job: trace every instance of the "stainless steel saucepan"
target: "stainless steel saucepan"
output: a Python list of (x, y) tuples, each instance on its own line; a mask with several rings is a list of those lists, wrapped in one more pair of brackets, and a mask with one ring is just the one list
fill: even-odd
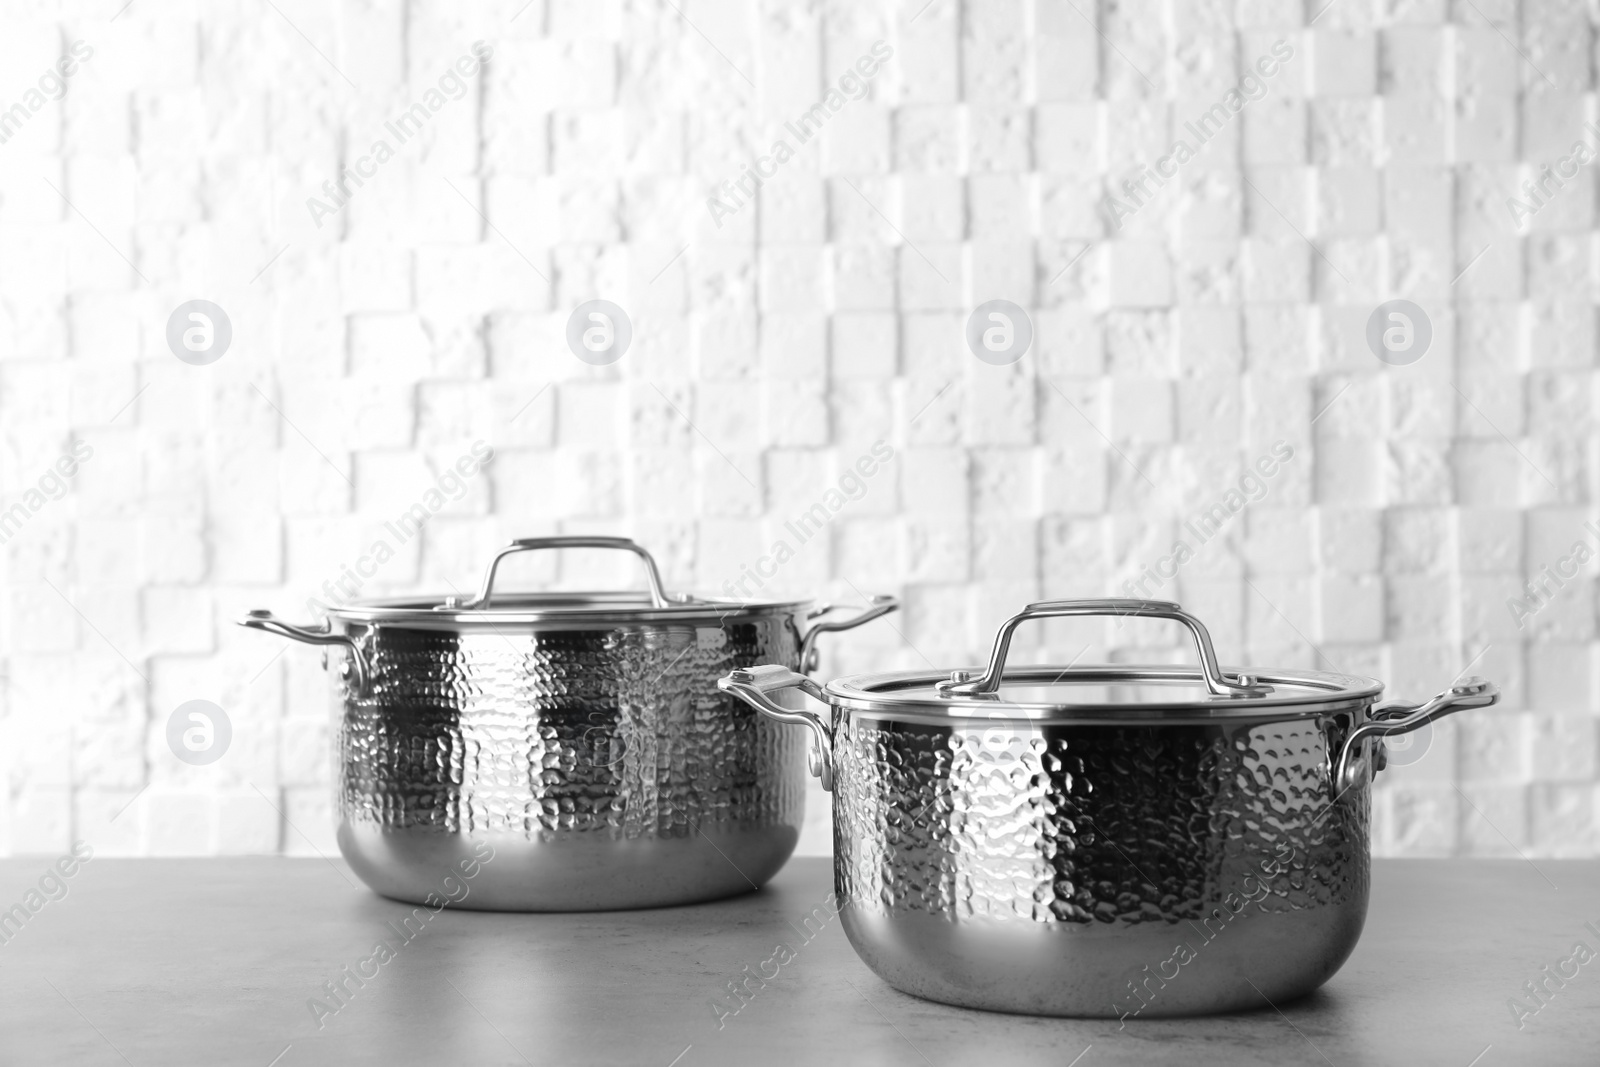
[[(736, 670), (718, 683), (774, 720), (810, 727), (823, 786), (833, 791), (835, 879), (844, 930), (866, 964), (904, 992), (956, 1005), (1042, 1015), (1127, 1017), (1195, 1014), (1261, 1006), (1311, 992), (1336, 972), (1359, 940), (1368, 901), (1370, 782), (1383, 763), (1382, 738), (1421, 728), (1446, 713), (1495, 704), (1499, 692), (1487, 682), (1469, 678), (1423, 704), (1376, 704), (1383, 687), (1373, 679), (1308, 670), (1223, 671), (1202, 623), (1171, 603), (1139, 600), (1087, 600), (1034, 603), (1002, 625), (985, 671), (882, 673), (819, 684), (780, 663)], [(1199, 653), (1199, 666), (1006, 666), (1012, 631), (1029, 619), (1091, 615), (1177, 620), (1190, 630)], [(829, 706), (825, 716), (804, 708), (799, 692)]]
[[(772, 723), (716, 689), (717, 678), (735, 668), (772, 663), (797, 672), (811, 665), (820, 633), (850, 628), (896, 609), (893, 598), (880, 597), (852, 619), (806, 623), (832, 610), (807, 600), (744, 601), (667, 594), (652, 556), (629, 539), (598, 537), (549, 537), (515, 541), (493, 558), (476, 596), (364, 601), (333, 609), (321, 626), (294, 625), (254, 610), (240, 625), (344, 650), (335, 684), (338, 846), (357, 874), (378, 893), (403, 900), (423, 902), (482, 839), (494, 847), (459, 907), (535, 911), (600, 910), (682, 904), (748, 891), (774, 875), (793, 852), (803, 820), (804, 790), (800, 732)], [(494, 593), (497, 566), (510, 553), (557, 548), (610, 548), (633, 552), (644, 562), (650, 592)]]

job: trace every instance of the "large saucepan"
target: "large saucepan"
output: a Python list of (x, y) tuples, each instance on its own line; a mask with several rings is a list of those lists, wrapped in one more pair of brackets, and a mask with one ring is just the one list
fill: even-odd
[[(799, 732), (773, 724), (716, 689), (716, 679), (736, 667), (773, 663), (794, 671), (809, 668), (820, 633), (851, 628), (896, 608), (887, 596), (847, 621), (804, 624), (831, 609), (810, 602), (703, 599), (664, 593), (655, 563), (645, 549), (623, 538), (555, 537), (514, 541), (491, 561), (477, 596), (356, 602), (330, 611), (321, 627), (293, 625), (254, 610), (239, 623), (301, 641), (344, 649), (337, 680), (337, 840), (344, 856), (365, 883), (383, 895), (421, 903), (482, 839), (494, 846), (461, 907), (495, 910), (598, 910), (682, 904), (748, 891), (772, 876), (793, 852), (803, 819), (804, 783)], [(646, 567), (650, 593), (494, 594), (495, 569), (507, 554), (529, 550), (578, 547), (623, 549), (639, 555)]]
[[(835, 878), (844, 929), (863, 960), (886, 981), (908, 993), (958, 1005), (1033, 1014), (1120, 1017), (1194, 1014), (1260, 1006), (1310, 992), (1334, 974), (1355, 946), (1364, 922), (1369, 888), (1369, 784), (1383, 764), (1383, 737), (1420, 728), (1448, 712), (1494, 704), (1499, 692), (1487, 682), (1470, 678), (1422, 705), (1375, 705), (1383, 686), (1372, 679), (1302, 670), (1222, 671), (1202, 623), (1170, 603), (1136, 599), (1035, 603), (1003, 624), (985, 671), (915, 672), (852, 677), (821, 686), (781, 664), (736, 670), (718, 684), (777, 721), (807, 724), (814, 735), (824, 787), (834, 791)], [(1199, 650), (1200, 666), (1006, 667), (1014, 628), (1030, 619), (1087, 614), (1172, 619), (1187, 625)], [(803, 708), (795, 689), (831, 707), (828, 718)]]

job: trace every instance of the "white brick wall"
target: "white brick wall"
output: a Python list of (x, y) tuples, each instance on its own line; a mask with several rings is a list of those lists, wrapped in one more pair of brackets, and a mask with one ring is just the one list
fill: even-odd
[[(720, 590), (879, 437), (899, 455), (768, 588), (848, 598), (856, 589), (902, 594), (903, 614), (826, 648), (828, 673), (975, 660), (996, 623), (1031, 598), (1116, 593), (1280, 438), (1295, 450), (1266, 493), (1161, 590), (1204, 616), (1227, 661), (1336, 668), (1383, 677), (1395, 696), (1426, 697), (1469, 667), (1503, 685), (1503, 707), (1444, 721), (1423, 760), (1387, 773), (1377, 793), (1375, 845), (1382, 854), (1599, 854), (1593, 562), (1521, 629), (1505, 603), (1596, 519), (1594, 181), (1586, 167), (1518, 230), (1505, 200), (1570, 149), (1596, 113), (1589, 8), (1556, 0), (1320, 0), (821, 3), (531, 1), (241, 5), (31, 0), (0, 13), (0, 102), (10, 108), (79, 39), (94, 54), (0, 146), (0, 497), (9, 509), (76, 442), (93, 447), (66, 496), (42, 506), (0, 552), (1, 852), (57, 851), (86, 836), (105, 854), (210, 854), (331, 849), (326, 681), (314, 654), (229, 625), (247, 607), (295, 614), (476, 439), (494, 443), (499, 458), (362, 589), (368, 594), (470, 587), (492, 547), (511, 536), (555, 532), (631, 533), (657, 550), (672, 586)], [(705, 205), (880, 39), (895, 49), (871, 83), (719, 229)], [(1294, 49), (1264, 90), (1116, 230), (1103, 207), (1281, 40)], [(319, 228), (306, 204), (481, 39), (494, 57)], [(1185, 654), (1167, 630), (1043, 626), (1018, 655), (1131, 659)], [(997, 297), (1030, 309), (1035, 345), (1012, 367), (979, 363), (962, 342), (968, 313)], [(625, 307), (636, 336), (614, 367), (588, 367), (564, 347), (568, 312), (597, 297)], [(1422, 362), (1386, 367), (1363, 339), (1374, 305), (1401, 296), (1425, 307), (1435, 338)], [(221, 762), (190, 768), (166, 749), (167, 716), (196, 697), (223, 705), (236, 734)], [(169, 314), (190, 299), (214, 300), (232, 320), (232, 348), (210, 367), (179, 362), (164, 339)], [(618, 583), (626, 571), (577, 558), (525, 563), (525, 579)], [(817, 802), (806, 848), (827, 851), (826, 812)]]

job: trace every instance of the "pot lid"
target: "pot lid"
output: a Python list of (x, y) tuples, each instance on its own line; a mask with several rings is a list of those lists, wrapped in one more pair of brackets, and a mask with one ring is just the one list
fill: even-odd
[[(1054, 721), (1105, 721), (1296, 717), (1369, 703), (1381, 695), (1382, 683), (1369, 678), (1319, 671), (1267, 669), (1247, 672), (1218, 665), (1208, 632), (1200, 621), (1171, 602), (1117, 599), (1048, 601), (1032, 604), (1000, 626), (988, 668), (950, 671), (917, 671), (847, 677), (824, 687), (830, 703), (857, 710), (893, 712), (898, 717), (946, 719), (951, 716)], [(1012, 634), (1022, 622), (1040, 618), (1096, 615), (1165, 619), (1181, 622), (1193, 636), (1200, 660), (1197, 666), (1143, 665), (1049, 666), (1008, 667), (1005, 662)]]
[[(362, 600), (327, 610), (330, 616), (355, 621), (438, 627), (479, 624), (488, 626), (559, 619), (577, 622), (660, 621), (734, 617), (808, 608), (813, 601), (701, 597), (664, 591), (656, 562), (645, 548), (628, 538), (592, 536), (562, 536), (514, 540), (492, 558), (475, 595), (424, 596)], [(560, 548), (601, 548), (626, 550), (637, 555), (644, 564), (648, 585), (646, 591), (567, 591), (495, 593), (494, 586), (498, 568), (503, 558), (519, 552)]]
[(792, 611), (816, 612), (811, 599), (792, 601), (714, 598), (672, 594), (665, 605), (657, 606), (646, 596), (597, 592), (572, 592), (555, 594), (511, 594), (496, 597), (490, 606), (461, 607), (453, 596), (428, 596), (363, 600), (328, 609), (328, 616), (357, 622), (454, 629), (474, 625), (489, 627), (548, 621), (588, 622), (598, 624), (722, 620)]

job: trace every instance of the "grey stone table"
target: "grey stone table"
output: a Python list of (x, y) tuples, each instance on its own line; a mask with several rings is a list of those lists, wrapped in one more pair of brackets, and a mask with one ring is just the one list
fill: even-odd
[[(1378, 861), (1367, 929), (1353, 957), (1324, 989), (1298, 1002), (1230, 1016), (1154, 1021), (1055, 1020), (965, 1011), (896, 993), (860, 964), (824, 903), (831, 886), (830, 865), (819, 859), (794, 860), (764, 891), (713, 905), (608, 914), (514, 915), (445, 910), (402, 937), (395, 928), (412, 909), (365, 891), (340, 863), (292, 859), (92, 860), (65, 879), (48, 878), (46, 859), (0, 861), (0, 907), (38, 905), (25, 923), (0, 925), (0, 1063), (114, 1065), (495, 1064), (615, 1064), (690, 1067), (708, 1064), (1078, 1064), (1448, 1064), (1600, 1064), (1600, 958), (1578, 969), (1535, 1013), (1522, 987), (1572, 955), (1575, 941), (1600, 952), (1600, 884), (1600, 862), (1581, 861)], [(794, 954), (764, 987), (753, 981), (740, 1011), (726, 984), (760, 969), (780, 942)], [(1528, 1006), (1520, 1027), (1507, 1001), (1521, 994)], [(345, 994), (336, 1000), (324, 984), (344, 978)], [(392, 949), (387, 961), (373, 955), (380, 938)], [(344, 967), (372, 974), (358, 987)]]

